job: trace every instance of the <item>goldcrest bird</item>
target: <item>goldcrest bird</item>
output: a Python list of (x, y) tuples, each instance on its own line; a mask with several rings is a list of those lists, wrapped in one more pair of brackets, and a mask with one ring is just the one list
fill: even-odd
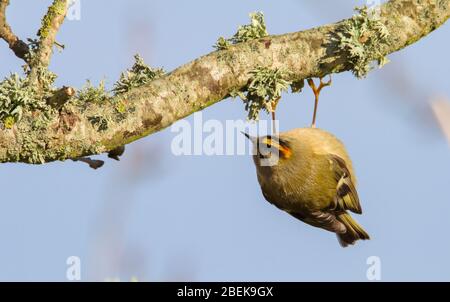
[(257, 138), (244, 133), (253, 143), (255, 150), (253, 157), (256, 166), (257, 176), (263, 195), (267, 201), (296, 218), (310, 225), (336, 233), (340, 244), (344, 247), (352, 245), (359, 239), (363, 240), (370, 239), (368, 234), (364, 230), (350, 215), (348, 211), (358, 214), (363, 213), (355, 186), (356, 180), (350, 159), (343, 144), (333, 135), (323, 130), (315, 128), (299, 128), (273, 136), (268, 136)]

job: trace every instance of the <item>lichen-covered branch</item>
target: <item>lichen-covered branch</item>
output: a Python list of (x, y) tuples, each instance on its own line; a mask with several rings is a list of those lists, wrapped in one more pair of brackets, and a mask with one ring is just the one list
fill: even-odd
[(69, 0), (54, 0), (52, 4), (43, 18), (41, 24), (38, 34), (39, 39), (33, 52), (29, 62), (30, 72), (29, 76), (32, 83), (41, 82), (40, 78), (42, 71), (48, 68), (55, 43), (57, 33), (64, 20), (67, 13), (68, 5)]
[[(337, 23), (299, 32), (253, 39), (242, 43), (221, 43), (221, 50), (210, 53), (167, 74), (160, 74), (148, 83), (121, 90), (114, 97), (92, 89), (89, 94), (83, 94), (83, 103), (78, 97), (66, 103), (62, 109), (30, 109), (23, 112), (20, 120), (8, 127), (0, 127), (0, 162), (43, 163), (58, 160), (73, 159), (95, 154), (105, 153), (170, 126), (175, 122), (224, 99), (236, 92), (246, 92), (255, 70), (282, 70), (286, 81), (297, 87), (305, 79), (352, 70), (357, 76), (364, 76), (370, 69), (369, 64), (374, 60), (384, 64), (384, 57), (417, 41), (444, 23), (450, 17), (450, 0), (391, 0), (381, 6), (380, 17), (373, 23), (361, 14)], [(6, 92), (15, 89), (5, 85)]]
[(9, 0), (0, 0), (0, 38), (4, 40), (8, 44), (10, 49), (13, 51), (16, 56), (26, 61), (27, 59), (27, 55), (29, 50), (28, 45), (17, 37), (13, 32), (6, 19), (6, 9), (9, 4)]

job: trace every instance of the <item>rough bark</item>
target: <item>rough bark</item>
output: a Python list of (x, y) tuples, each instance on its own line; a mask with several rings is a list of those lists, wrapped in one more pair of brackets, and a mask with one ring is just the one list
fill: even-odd
[[(348, 51), (342, 48), (337, 37), (349, 20), (336, 23), (304, 31), (267, 37), (231, 46), (224, 50), (216, 51), (195, 60), (150, 83), (115, 97), (112, 101), (100, 102), (93, 100), (82, 106), (68, 102), (62, 111), (53, 113), (45, 127), (32, 127), (32, 123), (40, 113), (31, 111), (11, 129), (0, 129), (0, 162), (42, 163), (80, 157), (107, 152), (161, 130), (199, 110), (203, 109), (228, 97), (231, 92), (245, 88), (250, 78), (249, 73), (259, 66), (287, 70), (291, 82), (352, 70), (354, 65)], [(450, 0), (392, 0), (381, 6), (381, 22), (389, 32), (388, 42), (377, 46), (380, 53), (386, 55), (399, 50), (417, 41), (444, 23), (450, 15)], [(363, 55), (372, 56), (368, 53)]]

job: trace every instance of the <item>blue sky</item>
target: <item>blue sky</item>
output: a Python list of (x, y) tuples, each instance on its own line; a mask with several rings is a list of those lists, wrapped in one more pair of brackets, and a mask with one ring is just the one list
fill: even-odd
[[(5, 164), (0, 165), (0, 280), (66, 280), (66, 259), (70, 256), (80, 256), (83, 280), (100, 280), (117, 277), (127, 281), (133, 276), (146, 281), (366, 281), (367, 257), (380, 257), (383, 281), (411, 280), (442, 281), (450, 279), (450, 218), (450, 149), (434, 121), (427, 103), (433, 95), (450, 96), (448, 81), (448, 60), (450, 27), (448, 23), (419, 42), (389, 57), (392, 62), (382, 69), (373, 71), (365, 80), (358, 80), (349, 73), (334, 75), (333, 86), (323, 91), (319, 111), (318, 124), (344, 141), (354, 162), (364, 214), (356, 217), (373, 239), (342, 250), (333, 234), (305, 225), (267, 203), (260, 192), (251, 158), (247, 156), (173, 156), (169, 145), (175, 134), (168, 129), (132, 144), (121, 162), (107, 161), (103, 169), (95, 171), (80, 163), (68, 162), (36, 166)], [(132, 62), (134, 53), (140, 53), (149, 64), (169, 70), (209, 52), (219, 36), (231, 36), (239, 24), (247, 24), (249, 12), (264, 11), (270, 34), (296, 31), (333, 22), (351, 15), (355, 1), (303, 1), (295, 0), (271, 1), (185, 1), (179, 0), (131, 1), (81, 0), (81, 20), (65, 22), (57, 40), (67, 47), (62, 53), (55, 53), (51, 68), (59, 75), (58, 84), (81, 87), (87, 78), (96, 83), (103, 78), (109, 87)], [(33, 37), (50, 1), (15, 0), (11, 5), (8, 17), (13, 28), (20, 37)], [(307, 126), (311, 118), (313, 95), (307, 88), (301, 95), (284, 95), (278, 110), (281, 130)], [(203, 119), (231, 120), (244, 119), (246, 115), (241, 100), (226, 100), (203, 111)], [(21, 62), (13, 56), (5, 43), (0, 42), (0, 76), (20, 70)]]

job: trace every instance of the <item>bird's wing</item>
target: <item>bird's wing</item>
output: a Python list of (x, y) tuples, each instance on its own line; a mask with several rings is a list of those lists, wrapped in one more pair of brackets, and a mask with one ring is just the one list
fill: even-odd
[(299, 213), (295, 212), (289, 212), (289, 214), (298, 219), (313, 226), (321, 228), (338, 234), (342, 234), (346, 232), (346, 226), (340, 222), (335, 215), (336, 214), (320, 211), (313, 211), (315, 212), (310, 212), (306, 214)]
[(335, 210), (348, 210), (358, 214), (362, 214), (362, 209), (360, 203), (357, 191), (351, 177), (350, 171), (348, 169), (345, 161), (340, 157), (333, 154), (329, 156), (329, 161), (337, 183), (335, 201)]

